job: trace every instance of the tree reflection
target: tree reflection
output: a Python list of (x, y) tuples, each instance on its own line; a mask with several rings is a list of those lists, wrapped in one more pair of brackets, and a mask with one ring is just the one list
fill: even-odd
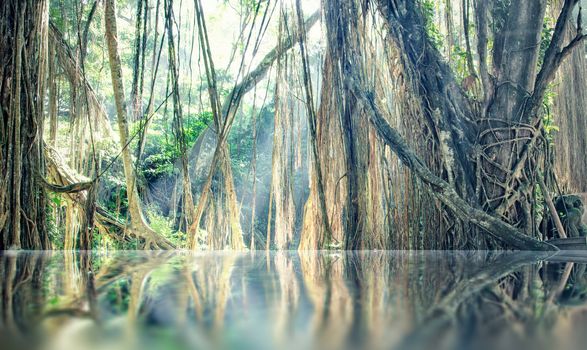
[(9, 348), (79, 349), (118, 348), (233, 348), (244, 349), (287, 348), (452, 349), (521, 347), (573, 349), (586, 340), (582, 330), (587, 324), (587, 265), (583, 257), (547, 253), (399, 252), (244, 253), (141, 252), (111, 254), (73, 253), (2, 253), (0, 261), (0, 274), (2, 278), (0, 335)]

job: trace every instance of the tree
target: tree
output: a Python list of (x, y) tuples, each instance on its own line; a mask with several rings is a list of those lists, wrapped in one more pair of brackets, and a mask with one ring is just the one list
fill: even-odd
[[(463, 89), (456, 72), (441, 54), (434, 39), (434, 30), (423, 3), (415, 0), (393, 2), (381, 0), (374, 3), (325, 1), (323, 5), (328, 43), (324, 62), (321, 104), (318, 115), (318, 128), (323, 152), (331, 155), (320, 159), (326, 174), (325, 188), (329, 212), (335, 213), (331, 220), (334, 240), (344, 239), (346, 249), (389, 247), (387, 238), (394, 229), (387, 220), (395, 204), (380, 194), (396, 176), (385, 174), (392, 160), (386, 153), (388, 147), (437, 200), (426, 203), (404, 192), (403, 200), (419, 202), (418, 207), (438, 212), (432, 234), (442, 240), (445, 235), (452, 238), (442, 242), (440, 247), (454, 249), (460, 241), (467, 247), (479, 249), (485, 248), (550, 249), (549, 245), (538, 242), (538, 176), (551, 170), (543, 155), (546, 143), (542, 126), (542, 104), (545, 92), (560, 64), (585, 37), (579, 29), (568, 41), (564, 38), (576, 0), (565, 0), (550, 39), (540, 51), (546, 1), (511, 1), (506, 4), (489, 1), (476, 1), (477, 52), (482, 91), (479, 97)], [(322, 247), (315, 242), (321, 228), (315, 219), (317, 210), (307, 210), (301, 247)], [(409, 118), (423, 136), (408, 143), (390, 123), (402, 119), (403, 125)], [(370, 30), (382, 22), (383, 38), (389, 46), (384, 49)], [(422, 235), (419, 220), (428, 221), (435, 217), (416, 218), (414, 236)], [(494, 44), (490, 67), (487, 47), (490, 39)], [(427, 155), (424, 161), (411, 148), (413, 144)], [(390, 75), (390, 70), (401, 76), (405, 83)], [(409, 115), (393, 115), (403, 110)], [(374, 142), (372, 131), (379, 137)], [(383, 49), (385, 54), (374, 54)]]
[[(520, 229), (529, 236), (537, 236), (536, 204), (534, 195), (540, 163), (543, 158), (543, 134), (540, 110), (545, 92), (560, 64), (585, 37), (580, 31), (566, 44), (563, 35), (570, 24), (571, 12), (578, 0), (565, 0), (551, 38), (542, 58), (539, 51), (546, 1), (520, 1), (514, 0), (502, 11), (494, 11), (493, 2), (477, 2), (477, 15), (479, 66), (484, 92), (480, 111), (475, 113), (472, 102), (458, 86), (453, 72), (443, 61), (427, 35), (420, 9), (415, 1), (406, 1), (403, 8), (385, 1), (377, 1), (378, 9), (385, 21), (390, 36), (403, 51), (402, 63), (406, 71), (418, 73), (413, 75), (417, 94), (428, 104), (424, 109), (428, 120), (441, 133), (436, 142), (445, 143), (453, 158), (444, 161), (447, 177), (458, 179), (454, 186), (472, 207), (479, 206), (492, 215)], [(489, 10), (493, 10), (494, 44), (491, 75), (486, 64), (488, 26), (486, 22)]]
[(46, 86), (48, 17), (48, 1), (38, 0), (15, 1), (4, 1), (0, 7), (0, 59), (3, 64), (0, 74), (0, 203), (0, 232), (2, 236), (0, 243), (0, 249), (46, 249), (50, 247), (46, 229), (46, 195), (39, 178), (44, 173), (43, 146), (44, 87)]
[(130, 142), (129, 137), (127, 113), (127, 105), (124, 94), (124, 90), (121, 67), (121, 63), (118, 51), (118, 41), (114, 0), (106, 0), (104, 5), (105, 19), (105, 27), (112, 81), (112, 85), (115, 100), (119, 133), (124, 171), (127, 188), (127, 194), (130, 217), (130, 229), (139, 237), (143, 238), (145, 247), (148, 248), (169, 249), (175, 247), (169, 241), (161, 237), (153, 230), (148, 225), (143, 215), (141, 203), (137, 190), (137, 180), (131, 154), (129, 147)]
[[(238, 206), (230, 162), (230, 157), (226, 141), (240, 104), (244, 95), (250, 91), (267, 73), (272, 64), (279, 56), (293, 47), (299, 39), (292, 36), (285, 38), (279, 45), (268, 52), (257, 66), (242, 77), (240, 81), (231, 90), (224, 102), (220, 103), (216, 79), (216, 73), (210, 50), (202, 9), (199, 0), (196, 6), (199, 30), (199, 35), (206, 67), (206, 76), (208, 84), (208, 93), (214, 117), (214, 122), (217, 138), (216, 148), (211, 163), (207, 179), (202, 188), (196, 209), (193, 233), (198, 231), (205, 209), (209, 204), (209, 196), (214, 176), (220, 175), (224, 186), (221, 190), (226, 198), (225, 204), (217, 205), (215, 211), (229, 214), (225, 220), (221, 220), (219, 215), (211, 219), (219, 221), (218, 225), (229, 232), (226, 236), (230, 240), (226, 242), (216, 242), (208, 246), (217, 249), (221, 249), (228, 245), (233, 249), (245, 249), (240, 222), (240, 211)], [(319, 16), (316, 12), (305, 22), (308, 29), (318, 21)], [(190, 237), (190, 248), (195, 249), (197, 242), (196, 237)], [(213, 242), (213, 237), (209, 237), (209, 242)]]

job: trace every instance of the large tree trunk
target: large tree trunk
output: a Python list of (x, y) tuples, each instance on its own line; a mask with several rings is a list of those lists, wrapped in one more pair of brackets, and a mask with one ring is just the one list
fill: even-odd
[[(567, 193), (587, 192), (587, 179), (584, 175), (587, 171), (587, 159), (584, 152), (587, 148), (587, 120), (586, 116), (587, 106), (587, 57), (583, 46), (574, 51), (566, 62), (562, 64), (552, 88), (553, 98), (552, 110), (549, 111), (552, 124), (550, 133), (554, 140), (554, 161), (556, 178), (561, 189)], [(574, 27), (569, 27), (564, 35), (567, 40), (571, 40), (576, 33)], [(557, 15), (560, 10), (559, 6), (555, 6), (550, 16)], [(556, 126), (558, 131), (553, 130)]]
[[(512, 224), (523, 229), (529, 235), (537, 236), (539, 223), (536, 197), (537, 179), (540, 175), (540, 166), (544, 163), (544, 172), (549, 172), (551, 164), (545, 157), (545, 150), (548, 146), (547, 132), (543, 127), (543, 104), (548, 87), (562, 63), (587, 36), (577, 32), (569, 38), (568, 32), (572, 18), (572, 10), (579, 0), (564, 0), (551, 39), (541, 58), (540, 52), (543, 23), (547, 2), (544, 0), (531, 2), (513, 1), (503, 16), (503, 26), (494, 28), (493, 82), (483, 117), (480, 122), (478, 171), (481, 179), (477, 179), (480, 185), (479, 198), (485, 209)], [(554, 4), (550, 4), (556, 8), (561, 8)]]
[(2, 235), (0, 249), (16, 248), (37, 249), (45, 249), (49, 247), (45, 218), (45, 193), (38, 180), (37, 174), (44, 172), (43, 156), (41, 152), (44, 91), (46, 76), (47, 48), (48, 1), (4, 1), (0, 7), (0, 59), (3, 65), (0, 75), (0, 148), (0, 231)]
[[(418, 54), (408, 57), (400, 55), (395, 47), (381, 41), (371, 30), (376, 24), (358, 2), (347, 2), (341, 7), (339, 3), (326, 1), (324, 5), (328, 44), (324, 62), (320, 103), (317, 115), (318, 147), (320, 151), (320, 162), (324, 176), (325, 194), (332, 234), (332, 243), (324, 240), (324, 226), (320, 219), (318, 189), (316, 185), (316, 176), (312, 176), (311, 194), (305, 208), (304, 225), (300, 249), (326, 248), (330, 244), (348, 249), (429, 248), (442, 248), (441, 240), (428, 239), (429, 235), (443, 237), (443, 233), (429, 232), (428, 227), (433, 218), (438, 219), (436, 204), (419, 187), (409, 172), (399, 164), (397, 159), (377, 136), (376, 131), (369, 125), (367, 116), (357, 106), (356, 100), (344, 80), (353, 64), (364, 80), (377, 84), (378, 98), (388, 101), (387, 106), (392, 113), (386, 115), (390, 122), (413, 134), (411, 141), (422, 149), (435, 134), (430, 135), (429, 129), (436, 133), (438, 129), (417, 122), (425, 108), (419, 108), (417, 99), (411, 91), (410, 74), (404, 72), (397, 66), (400, 59), (406, 59), (407, 65), (418, 61), (423, 50), (428, 55), (435, 54), (422, 49), (427, 47), (410, 37), (404, 39), (411, 45), (416, 45)], [(422, 70), (422, 76), (436, 86), (434, 104), (442, 110), (448, 110), (443, 101), (444, 94), (455, 94), (460, 91), (453, 80), (442, 77), (447, 68), (438, 64)], [(446, 166), (454, 180), (456, 176), (452, 162), (447, 162)], [(461, 131), (466, 125), (455, 128), (455, 134), (464, 135)], [(439, 229), (438, 220), (430, 227)], [(455, 142), (466, 145), (468, 140)], [(427, 117), (432, 121), (434, 116), (430, 113)], [(412, 67), (405, 72), (416, 71)], [(444, 136), (452, 144), (451, 137)]]
[[(546, 0), (535, 1), (513, 0), (503, 16), (504, 24), (494, 35), (493, 70), (494, 82), (486, 113), (480, 121), (480, 135), (479, 140), (481, 152), (478, 165), (481, 178), (476, 180), (481, 182), (480, 203), (487, 210), (503, 216), (505, 220), (525, 229), (529, 234), (533, 232), (531, 212), (533, 187), (531, 183), (538, 155), (533, 153), (529, 158), (527, 163), (522, 160), (527, 151), (526, 146), (529, 141), (535, 139), (540, 132), (536, 129), (531, 116), (526, 113), (528, 97), (533, 92), (538, 62), (541, 36), (546, 5)], [(527, 173), (517, 179), (513, 179), (513, 170), (521, 159)], [(505, 205), (514, 190), (519, 198)]]
[(143, 215), (140, 199), (137, 192), (136, 175), (129, 146), (130, 145), (127, 116), (127, 105), (124, 94), (124, 90), (121, 67), (121, 63), (118, 51), (118, 41), (114, 0), (105, 0), (105, 26), (112, 80), (112, 85), (115, 99), (122, 157), (127, 188), (128, 206), (130, 217), (130, 225), (132, 230), (136, 232), (141, 232), (141, 236), (145, 238), (145, 248), (168, 249), (173, 247), (167, 240), (163, 239), (154, 231), (148, 225)]
[(459, 196), (451, 184), (435, 175), (425, 166), (423, 161), (408, 147), (406, 142), (397, 131), (390, 126), (381, 113), (379, 108), (369, 96), (367, 90), (351, 77), (347, 79), (353, 88), (353, 93), (368, 113), (371, 122), (380, 136), (410, 169), (425, 183), (431, 186), (439, 200), (458, 216), (461, 220), (470, 222), (482, 228), (501, 241), (511, 247), (519, 249), (538, 250), (557, 250), (554, 246), (537, 240), (526, 235), (521, 231), (506, 223), (469, 204)]
[[(362, 123), (360, 114), (354, 108), (355, 102), (341, 82), (348, 59), (342, 47), (358, 48), (360, 44), (359, 33), (349, 29), (353, 26), (358, 26), (360, 14), (354, 1), (338, 4), (327, 1), (324, 6), (328, 42), (322, 81), (321, 102), (316, 117), (316, 134), (315, 141), (320, 152), (317, 156), (320, 160), (319, 166), (313, 165), (313, 179), (310, 197), (305, 209), (303, 235), (299, 249), (313, 249), (325, 247), (329, 245), (342, 246), (346, 249), (356, 249), (362, 246), (361, 238), (366, 236), (368, 215), (358, 218), (363, 213), (367, 214), (366, 201), (368, 191), (366, 182), (359, 183), (359, 179), (366, 179), (366, 162), (368, 151), (358, 148), (368, 146), (367, 135), (368, 129)], [(328, 204), (328, 223), (324, 225), (320, 208), (321, 200)], [(320, 198), (320, 190), (317, 175), (318, 170), (323, 174), (325, 200)], [(331, 237), (327, 237), (328, 229), (332, 230)]]
[[(469, 99), (456, 83), (454, 74), (437, 53), (428, 35), (420, 7), (416, 1), (406, 1), (401, 5), (381, 0), (378, 7), (386, 22), (390, 35), (405, 54), (403, 62), (405, 72), (416, 72), (411, 77), (415, 82), (415, 91), (419, 94), (432, 129), (438, 130), (436, 141), (441, 150), (446, 147), (449, 152), (440, 152), (446, 171), (441, 174), (472, 207), (481, 207), (490, 214), (523, 230), (526, 234), (535, 236), (537, 227), (536, 176), (539, 163), (543, 158), (543, 145), (540, 107), (548, 84), (563, 60), (584, 38), (578, 34), (569, 41), (562, 36), (570, 21), (570, 12), (577, 0), (565, 0), (554, 30), (552, 39), (542, 59), (539, 54), (546, 0), (528, 1), (514, 0), (505, 8), (492, 8), (493, 2), (476, 2), (477, 17), (479, 68), (485, 97), (478, 103)], [(493, 39), (492, 75), (487, 65), (487, 45)], [(500, 247), (489, 240), (475, 241), (474, 247)], [(489, 33), (489, 21), (494, 32)], [(454, 212), (453, 208), (443, 201), (446, 206)]]
[[(494, 20), (496, 15), (503, 16), (505, 26), (497, 31), (493, 75), (498, 81), (492, 81), (485, 64), (481, 64), (480, 70), (487, 101), (471, 99), (463, 90), (454, 73), (428, 36), (427, 23), (419, 3), (413, 0), (395, 2), (377, 1), (377, 9), (383, 20), (386, 50), (371, 31), (374, 21), (365, 13), (370, 9), (357, 2), (338, 3), (326, 1), (324, 5), (328, 43), (323, 73), (323, 82), (318, 125), (322, 167), (326, 176), (325, 189), (334, 239), (344, 239), (346, 249), (394, 246), (388, 241), (396, 239), (387, 219), (398, 206), (388, 198), (387, 191), (403, 191), (402, 196), (413, 203), (401, 203), (406, 211), (439, 212), (439, 216), (414, 218), (416, 235), (423, 238), (422, 225), (431, 219), (435, 220), (431, 233), (442, 241), (414, 241), (412, 247), (440, 244), (442, 248), (462, 248), (507, 247), (541, 249), (552, 248), (532, 238), (536, 215), (534, 191), (537, 162), (541, 159), (539, 109), (545, 89), (554, 71), (571, 48), (563, 47), (558, 34), (568, 21), (565, 10), (560, 17), (550, 47), (544, 56), (545, 63), (537, 75), (540, 38), (546, 1), (523, 2), (514, 0), (503, 14), (493, 13), (494, 17), (488, 17), (489, 9), (483, 11), (486, 20)], [(416, 194), (407, 192), (408, 186), (390, 186), (398, 174), (380, 174), (390, 168), (386, 147), (377, 148), (382, 139), (428, 190), (438, 201), (425, 201)], [(322, 248), (315, 189), (306, 206), (301, 248)], [(387, 130), (395, 113), (410, 112), (397, 118), (405, 119), (414, 118), (422, 123), (418, 128), (404, 122), (403, 132), (420, 131), (409, 138), (424, 159), (417, 156), (395, 130)], [(377, 54), (379, 50), (400, 51), (399, 59)], [(368, 119), (372, 121), (380, 141), (373, 141)], [(496, 179), (506, 183), (496, 189), (489, 188)], [(382, 107), (357, 108), (357, 104), (372, 105), (374, 101)], [(410, 102), (417, 101), (411, 111), (402, 106)], [(487, 197), (492, 198), (492, 206), (485, 205)], [(575, 0), (566, 0), (566, 10)], [(478, 47), (482, 49), (488, 42), (480, 42)], [(372, 112), (379, 108), (385, 113)], [(486, 31), (487, 23), (479, 32)]]

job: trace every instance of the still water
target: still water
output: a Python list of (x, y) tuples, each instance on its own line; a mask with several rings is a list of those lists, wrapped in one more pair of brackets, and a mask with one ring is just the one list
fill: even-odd
[(316, 253), (274, 252), (239, 253), (135, 252), (124, 251), (112, 253), (84, 253), (62, 252), (28, 253), (0, 252), (1, 296), (0, 349), (53, 349), (57, 350), (132, 349), (515, 349), (585, 349), (587, 345), (587, 255), (563, 253), (419, 252), (320, 252)]

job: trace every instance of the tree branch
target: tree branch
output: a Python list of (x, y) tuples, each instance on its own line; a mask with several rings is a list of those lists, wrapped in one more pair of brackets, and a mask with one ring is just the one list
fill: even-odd
[[(291, 49), (300, 39), (300, 35), (292, 34), (266, 54), (257, 67), (243, 78), (239, 84), (237, 84), (223, 105), (223, 114), (225, 117), (229, 110), (232, 109), (239, 104), (242, 97), (254, 87), (256, 83), (262, 80), (273, 63), (278, 57)], [(304, 28), (310, 29), (320, 19), (320, 12), (316, 11), (305, 21)], [(231, 104), (227, 102), (232, 101)]]
[(578, 31), (576, 35), (567, 46), (563, 46), (563, 42), (565, 38), (565, 33), (569, 24), (573, 9), (577, 4), (579, 0), (565, 0), (563, 7), (556, 23), (555, 28), (550, 44), (546, 51), (542, 66), (536, 78), (534, 89), (529, 106), (528, 112), (530, 117), (535, 115), (540, 107), (543, 97), (550, 82), (554, 79), (556, 71), (564, 60), (572, 51), (580, 43), (587, 37), (581, 33), (581, 26), (578, 22)]

